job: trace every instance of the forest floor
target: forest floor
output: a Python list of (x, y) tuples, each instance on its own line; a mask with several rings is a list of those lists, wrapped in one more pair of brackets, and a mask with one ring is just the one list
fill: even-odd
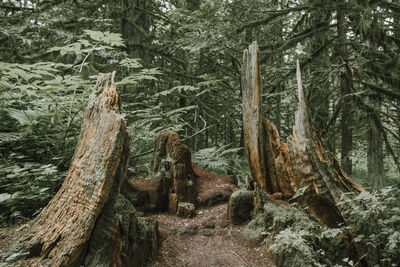
[(155, 267), (168, 266), (192, 266), (200, 267), (223, 266), (275, 266), (268, 252), (267, 246), (247, 240), (240, 233), (245, 225), (239, 226), (234, 226), (227, 221), (227, 203), (211, 207), (201, 208), (196, 211), (196, 216), (192, 218), (183, 218), (167, 213), (156, 213), (143, 216), (158, 220), (161, 240), (161, 246), (157, 257), (149, 266)]

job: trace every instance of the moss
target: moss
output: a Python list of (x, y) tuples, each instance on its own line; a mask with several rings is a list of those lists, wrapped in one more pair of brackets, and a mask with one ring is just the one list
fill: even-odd
[(235, 224), (239, 224), (247, 220), (251, 219), (251, 215), (253, 208), (253, 198), (252, 191), (251, 191), (244, 189), (240, 189), (232, 194), (230, 197), (228, 205), (228, 216), (231, 223)]
[(246, 239), (252, 241), (262, 241), (265, 236), (266, 230), (268, 227), (265, 218), (263, 214), (257, 214), (255, 218), (242, 230), (241, 235)]
[(341, 263), (342, 259), (348, 257), (345, 246), (345, 238), (338, 229), (329, 229), (319, 223), (313, 218), (305, 214), (301, 211), (289, 205), (278, 204), (269, 201), (264, 203), (263, 210), (252, 219), (241, 232), (242, 236), (253, 241), (260, 241), (264, 240), (270, 245), (270, 250), (274, 256), (277, 265), (282, 266), (314, 266), (333, 265), (336, 263)]

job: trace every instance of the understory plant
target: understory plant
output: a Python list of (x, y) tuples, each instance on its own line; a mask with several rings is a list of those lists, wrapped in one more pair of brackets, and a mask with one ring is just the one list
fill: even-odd
[(347, 218), (346, 225), (340, 225), (336, 228), (328, 228), (322, 225), (315, 219), (300, 210), (288, 205), (282, 205), (268, 202), (264, 205), (263, 212), (259, 213), (245, 228), (242, 233), (245, 237), (262, 240), (268, 245), (278, 264), (285, 266), (399, 266), (400, 260), (400, 209), (395, 200), (399, 190), (392, 187), (388, 187), (379, 191), (371, 193), (364, 192), (352, 199), (344, 196), (340, 205), (346, 204), (350, 206), (353, 201), (369, 201), (370, 206), (363, 209), (353, 208), (344, 216)]

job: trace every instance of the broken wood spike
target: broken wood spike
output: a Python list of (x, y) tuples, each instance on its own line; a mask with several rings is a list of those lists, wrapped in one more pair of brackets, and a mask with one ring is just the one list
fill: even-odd
[(150, 249), (150, 253), (141, 250), (136, 242), (155, 244), (157, 228), (146, 226), (139, 222), (132, 204), (120, 194), (121, 185), (125, 180), (129, 154), (129, 142), (125, 120), (119, 110), (119, 98), (114, 82), (115, 72), (104, 74), (99, 74), (95, 89), (90, 98), (84, 114), (81, 130), (74, 155), (67, 175), (60, 189), (42, 212), (32, 223), (27, 232), (16, 244), (11, 250), (5, 261), (12, 262), (19, 260), (25, 260), (23, 266), (79, 266), (83, 264), (87, 266), (109, 265), (118, 266), (130, 266), (136, 263), (144, 263), (151, 253), (153, 245), (143, 246)]
[(295, 201), (306, 207), (309, 213), (317, 218), (327, 226), (334, 227), (341, 223), (347, 221), (345, 215), (350, 207), (346, 205), (338, 205), (343, 194), (355, 196), (366, 189), (354, 183), (340, 167), (337, 159), (328, 149), (323, 139), (319, 137), (313, 128), (308, 113), (306, 99), (301, 79), (301, 74), (299, 61), (297, 61), (298, 105), (295, 124), (292, 135), (288, 137), (288, 143), (281, 143), (279, 135), (274, 124), (268, 120), (264, 120), (261, 115), (261, 98), (256, 96), (261, 96), (258, 60), (258, 50), (257, 43), (253, 43), (248, 50), (244, 51), (242, 72), (243, 120), (244, 141), (251, 172), (254, 180), (261, 189), (268, 193), (282, 193), (283, 199), (291, 199), (300, 189), (305, 190)]

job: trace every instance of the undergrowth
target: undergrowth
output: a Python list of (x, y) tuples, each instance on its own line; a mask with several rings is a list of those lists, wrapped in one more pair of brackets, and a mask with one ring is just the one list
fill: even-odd
[(399, 190), (392, 187), (388, 187), (372, 193), (365, 192), (353, 199), (343, 198), (348, 200), (339, 203), (340, 205), (360, 201), (367, 201), (371, 205), (363, 208), (356, 208), (361, 206), (356, 204), (345, 216), (347, 220), (347, 226), (340, 226), (336, 228), (327, 228), (301, 211), (290, 206), (268, 203), (264, 204), (264, 211), (256, 216), (244, 229), (243, 234), (248, 237), (265, 238), (264, 242), (268, 244), (271, 252), (275, 255), (277, 263), (283, 266), (398, 266), (400, 262), (400, 211), (397, 200)]
[(230, 145), (224, 145), (226, 146), (214, 147), (202, 149), (193, 154), (192, 160), (201, 167), (210, 171), (214, 172), (218, 174), (226, 175), (230, 175), (236, 178), (238, 182), (239, 187), (244, 187), (246, 177), (250, 177), (251, 175), (249, 170), (248, 161), (246, 157), (242, 155), (242, 148), (229, 148)]

